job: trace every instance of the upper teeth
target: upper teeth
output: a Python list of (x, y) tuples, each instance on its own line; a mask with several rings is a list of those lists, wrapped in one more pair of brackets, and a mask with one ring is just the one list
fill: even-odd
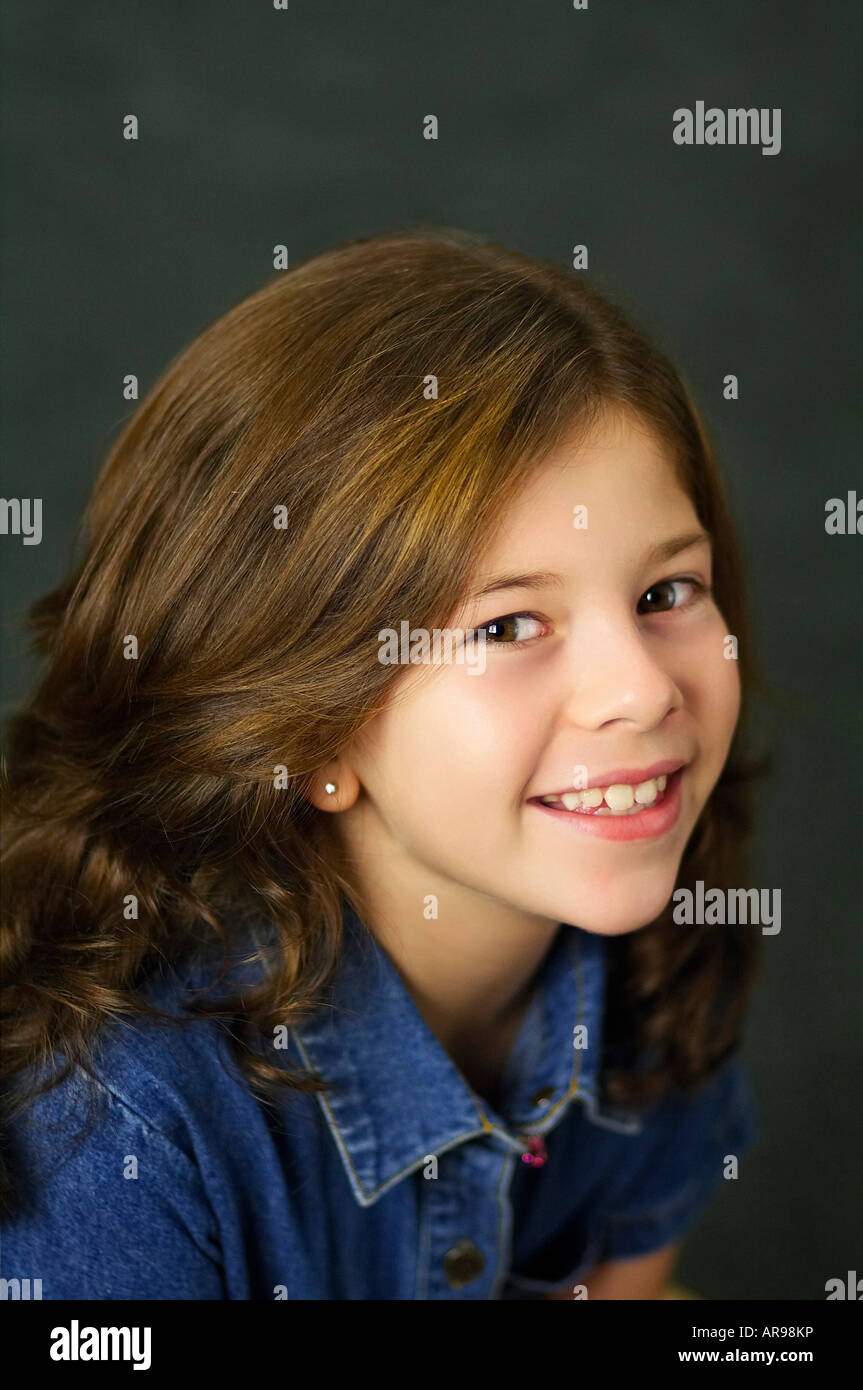
[(600, 808), (602, 804), (614, 813), (624, 813), (636, 806), (652, 805), (659, 793), (665, 790), (667, 783), (667, 775), (661, 775), (637, 784), (614, 784), (604, 788), (596, 787), (584, 790), (567, 791), (560, 796), (546, 796), (541, 799), (548, 804), (562, 803), (567, 810)]

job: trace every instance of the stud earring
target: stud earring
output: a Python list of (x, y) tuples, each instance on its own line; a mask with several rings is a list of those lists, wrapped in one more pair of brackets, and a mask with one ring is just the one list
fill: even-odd
[(326, 794), (331, 795), (335, 793), (337, 789), (337, 785), (332, 782), (326, 782), (324, 789)]

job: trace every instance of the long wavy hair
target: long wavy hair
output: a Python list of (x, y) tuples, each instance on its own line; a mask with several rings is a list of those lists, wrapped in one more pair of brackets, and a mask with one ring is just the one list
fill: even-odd
[[(254, 1044), (314, 1010), (339, 963), (342, 897), (358, 904), (327, 820), (308, 800), (309, 779), (382, 708), (400, 671), (377, 661), (377, 633), (397, 615), (425, 629), (446, 624), (467, 590), (478, 543), (545, 454), (612, 405), (634, 411), (668, 447), (683, 485), (714, 545), (716, 601), (738, 645), (744, 704), (726, 765), (687, 846), (677, 883), (729, 887), (745, 882), (751, 780), (766, 765), (743, 752), (755, 673), (744, 608), (741, 562), (713, 451), (684, 384), (662, 351), (582, 275), (448, 228), (420, 228), (347, 242), (280, 274), (205, 330), (170, 366), (135, 411), (106, 459), (83, 519), (70, 578), (31, 607), (27, 623), (46, 668), (36, 691), (8, 720), (3, 774), (2, 977), (2, 1094), (7, 1121), (76, 1067), (92, 1075), (95, 1041), (111, 1020), (143, 1014), (160, 1016), (140, 991), (150, 974), (208, 942), (228, 954), (247, 907), (267, 919), (278, 946), (255, 988), (223, 1000), (195, 998), (188, 1016), (218, 1018), (252, 1090), (260, 1096), (326, 1089), (327, 1079), (277, 1064)], [(737, 1048), (760, 940), (752, 926), (676, 926), (669, 907), (649, 926), (610, 940), (603, 1087), (614, 1105), (651, 1106), (672, 1085), (696, 1087)], [(15, 1185), (8, 1162), (0, 1179), (0, 1204), (12, 1211)]]

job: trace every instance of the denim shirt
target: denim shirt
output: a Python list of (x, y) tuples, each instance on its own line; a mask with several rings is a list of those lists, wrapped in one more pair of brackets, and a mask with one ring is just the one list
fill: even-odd
[[(232, 1058), (224, 1030), (210, 1020), (163, 1025), (140, 1018), (108, 1028), (96, 1064), (101, 1105), (83, 1133), (85, 1082), (73, 1074), (12, 1123), (10, 1157), (27, 1203), (1, 1230), (0, 1277), (39, 1280), (44, 1299), (423, 1300), (530, 1299), (579, 1281), (601, 1262), (646, 1254), (679, 1239), (694, 1224), (722, 1179), (727, 1155), (741, 1156), (760, 1136), (755, 1105), (741, 1061), (734, 1058), (694, 1094), (674, 1091), (646, 1114), (612, 1111), (597, 1099), (605, 982), (605, 941), (600, 937), (564, 923), (542, 965), (533, 999), (508, 1057), (493, 1105), (475, 1093), (424, 1021), (390, 958), (346, 904), (341, 961), (327, 1001), (287, 1035), (281, 1056), (337, 1084), (327, 1095), (293, 1093), (265, 1105), (254, 1096)], [(160, 977), (148, 994), (161, 1007), (175, 1008), (184, 987), (210, 978), (201, 970)]]

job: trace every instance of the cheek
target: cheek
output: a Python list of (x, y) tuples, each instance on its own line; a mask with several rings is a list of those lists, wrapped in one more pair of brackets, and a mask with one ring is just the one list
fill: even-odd
[(689, 669), (689, 702), (704, 738), (704, 749), (710, 761), (723, 761), (729, 747), (740, 712), (741, 690), (738, 661), (724, 657), (723, 638), (725, 634), (724, 624), (720, 622), (712, 639)]
[(489, 669), (477, 675), (453, 667), (382, 717), (378, 746), (381, 759), (377, 767), (387, 769), (386, 780), (392, 789), (394, 777), (404, 783), (406, 770), (410, 768), (412, 785), (421, 787), (426, 803), (445, 804), (451, 815), (459, 806), (473, 809), (483, 805), (488, 813), (493, 795), (497, 806), (518, 800), (533, 771), (542, 736), (536, 712), (529, 701), (515, 698), (511, 685), (507, 692), (496, 691), (494, 675)]

